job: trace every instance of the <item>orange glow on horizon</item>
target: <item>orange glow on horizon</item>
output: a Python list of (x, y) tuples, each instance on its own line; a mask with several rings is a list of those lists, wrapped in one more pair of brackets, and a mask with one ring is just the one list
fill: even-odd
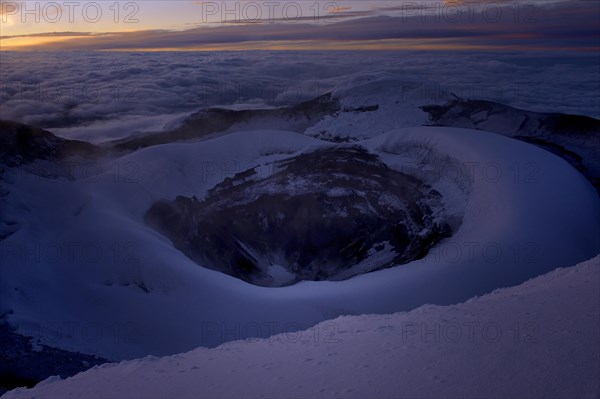
[[(496, 45), (462, 44), (442, 39), (385, 39), (387, 40), (337, 41), (330, 40), (324, 41), (254, 41), (234, 43), (220, 43), (181, 47), (157, 47), (149, 48), (139, 47), (88, 49), (92, 51), (127, 51), (146, 52), (169, 51), (230, 51), (265, 50), (334, 51), (352, 50), (367, 51), (384, 51), (415, 50), (436, 51), (487, 50), (523, 50), (525, 46), (517, 45)], [(81, 48), (86, 51), (85, 42), (94, 40), (94, 36), (75, 36), (47, 36), (0, 39), (0, 49), (11, 51), (35, 51), (71, 49), (68, 45), (70, 40), (77, 41), (85, 45)], [(550, 48), (534, 46), (526, 46), (527, 50), (539, 51), (550, 50), (600, 51), (600, 47), (558, 48), (554, 47)], [(529, 35), (511, 35), (515, 39), (529, 39)], [(76, 50), (79, 46), (72, 46)], [(10, 41), (10, 45), (6, 44)]]
[(0, 39), (0, 50), (9, 50), (13, 51), (24, 50), (41, 50), (41, 46), (53, 43), (58, 43), (76, 39), (88, 39), (90, 36), (77, 36), (44, 36), (24, 37), (20, 37)]

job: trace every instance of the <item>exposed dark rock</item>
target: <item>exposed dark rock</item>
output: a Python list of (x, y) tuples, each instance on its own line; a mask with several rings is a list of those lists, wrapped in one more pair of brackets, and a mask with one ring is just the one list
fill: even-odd
[(317, 134), (311, 137), (313, 137), (320, 140), (335, 143), (349, 143), (358, 141), (361, 139), (350, 137), (342, 137), (334, 135), (324, 130), (320, 132)]
[(600, 194), (600, 158), (596, 155), (600, 153), (600, 120), (586, 116), (555, 113), (544, 113), (528, 111), (489, 101), (457, 99), (444, 105), (433, 105), (421, 107), (430, 115), (430, 125), (437, 126), (467, 128), (494, 132), (539, 146), (563, 158), (584, 175), (596, 188)]
[(63, 139), (45, 130), (16, 122), (4, 120), (0, 120), (0, 163), (10, 167), (26, 164), (38, 160), (50, 160), (57, 161), (72, 156), (79, 156), (88, 158), (92, 158), (98, 155), (102, 152), (99, 148), (90, 143), (79, 141)]
[(23, 336), (15, 332), (6, 324), (0, 320), (0, 369), (0, 396), (4, 392), (19, 387), (31, 387), (51, 376), (58, 376), (66, 378), (100, 364), (106, 363), (109, 361), (99, 357), (53, 348), (32, 342), (36, 339)]
[(302, 133), (325, 116), (332, 114), (340, 110), (339, 102), (332, 98), (329, 93), (309, 101), (290, 107), (274, 109), (244, 110), (234, 110), (211, 108), (197, 112), (185, 120), (182, 125), (171, 131), (144, 134), (129, 138), (121, 139), (110, 143), (114, 148), (119, 150), (134, 151), (138, 149), (161, 144), (194, 139), (209, 138), (219, 133), (226, 132), (234, 128), (238, 130), (249, 130), (264, 129), (292, 131)]
[(344, 108), (343, 111), (344, 112), (362, 113), (367, 112), (375, 112), (379, 110), (379, 105), (373, 105), (371, 106), (367, 106), (352, 108)]
[(176, 247), (199, 264), (231, 275), (257, 285), (272, 286), (291, 284), (300, 280), (335, 280), (408, 262), (425, 256), (431, 246), (451, 232), (441, 217), (442, 212), (441, 195), (415, 178), (388, 168), (378, 157), (357, 146), (342, 146), (305, 154), (271, 165), (269, 177), (262, 177), (260, 169), (251, 169), (225, 180), (210, 191), (205, 199), (178, 197), (173, 201), (160, 201), (154, 204), (144, 217), (147, 223), (171, 239)]
[(486, 130), (513, 136), (540, 136), (555, 135), (592, 137), (597, 136), (600, 131), (600, 121), (587, 116), (556, 113), (544, 113), (528, 111), (519, 109), (491, 101), (477, 100), (463, 100), (459, 99), (450, 102), (445, 105), (431, 105), (422, 107), (430, 116), (432, 125), (440, 126), (459, 127)]

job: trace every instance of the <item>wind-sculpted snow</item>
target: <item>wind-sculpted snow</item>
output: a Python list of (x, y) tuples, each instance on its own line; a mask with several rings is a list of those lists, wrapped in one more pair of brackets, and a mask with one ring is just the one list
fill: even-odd
[(443, 307), (427, 305), (411, 311), (396, 314), (349, 316), (323, 322), (308, 330), (274, 336), (267, 339), (232, 342), (213, 349), (198, 348), (189, 352), (160, 358), (151, 357), (97, 367), (68, 379), (50, 378), (31, 390), (19, 389), (5, 394), (4, 399), (33, 398), (181, 398), (217, 397), (238, 398), (319, 398), (323, 397), (370, 398), (531, 398), (597, 398), (600, 394), (600, 384), (597, 377), (600, 372), (598, 337), (600, 333), (600, 256), (575, 266), (554, 271), (514, 287), (498, 290), (456, 305)]
[(423, 257), (433, 245), (450, 234), (450, 228), (444, 220), (441, 195), (415, 177), (390, 169), (375, 155), (358, 146), (342, 146), (307, 153), (268, 165), (268, 176), (260, 176), (265, 167), (252, 168), (227, 179), (209, 191), (205, 199), (178, 197), (173, 201), (160, 201), (154, 204), (145, 217), (146, 222), (171, 239), (176, 247), (198, 263), (257, 285), (270, 286), (288, 285), (303, 280), (339, 280), (363, 273), (404, 264)]

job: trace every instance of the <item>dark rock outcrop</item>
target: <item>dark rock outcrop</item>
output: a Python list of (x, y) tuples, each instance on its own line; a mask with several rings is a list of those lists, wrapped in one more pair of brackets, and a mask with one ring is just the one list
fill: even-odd
[(209, 138), (219, 133), (224, 133), (233, 129), (240, 130), (254, 130), (259, 129), (284, 130), (302, 133), (325, 116), (340, 111), (340, 105), (338, 100), (332, 98), (330, 94), (327, 94), (291, 107), (272, 109), (244, 110), (235, 110), (212, 108), (198, 111), (186, 119), (178, 128), (169, 131), (144, 134), (129, 138), (122, 139), (109, 143), (113, 148), (123, 151), (134, 151), (141, 148), (162, 144), (195, 139)]
[(98, 155), (102, 152), (99, 148), (89, 143), (80, 141), (64, 139), (56, 136), (48, 131), (16, 122), (4, 120), (0, 120), (0, 164), (10, 167), (18, 166), (32, 162), (36, 160), (46, 160), (57, 161), (72, 156), (79, 156), (87, 158), (92, 158)]
[(87, 162), (106, 153), (106, 150), (86, 142), (65, 139), (56, 136), (49, 131), (12, 121), (0, 120), (0, 242), (13, 234), (20, 228), (14, 216), (7, 214), (7, 198), (10, 193), (8, 187), (6, 176), (8, 169), (17, 168), (22, 168), (31, 174), (51, 178), (57, 178), (61, 177), (72, 178), (69, 174), (69, 167), (61, 167), (63, 161), (73, 158)]
[(23, 336), (12, 330), (7, 324), (0, 320), (0, 366), (0, 395), (9, 390), (19, 387), (31, 387), (51, 376), (59, 376), (63, 378), (67, 378), (97, 365), (107, 363), (108, 360), (98, 357), (59, 349), (35, 343), (36, 339)]
[(600, 120), (586, 116), (555, 113), (544, 113), (528, 111), (489, 101), (477, 100), (465, 100), (459, 99), (444, 105), (434, 105), (421, 107), (430, 115), (430, 124), (434, 126), (456, 127), (483, 130), (500, 134), (530, 143), (545, 149), (563, 158), (573, 166), (589, 180), (600, 193), (600, 129)]
[(268, 286), (288, 285), (301, 280), (335, 280), (404, 263), (423, 257), (431, 246), (451, 232), (442, 219), (441, 195), (415, 178), (388, 168), (378, 157), (359, 147), (343, 146), (300, 155), (294, 158), (272, 164), (267, 177), (260, 175), (265, 173), (256, 167), (224, 181), (211, 190), (203, 201), (192, 198), (178, 197), (173, 201), (160, 201), (154, 204), (145, 216), (146, 222), (172, 240), (176, 247), (199, 264), (231, 275), (257, 285)]

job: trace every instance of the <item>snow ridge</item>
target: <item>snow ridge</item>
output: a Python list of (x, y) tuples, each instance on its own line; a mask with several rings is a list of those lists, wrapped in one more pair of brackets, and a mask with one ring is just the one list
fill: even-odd
[(452, 306), (423, 306), (409, 312), (384, 315), (345, 316), (318, 324), (310, 330), (276, 336), (262, 340), (230, 342), (213, 349), (200, 348), (187, 353), (161, 358), (152, 357), (97, 367), (65, 380), (51, 378), (30, 390), (18, 389), (4, 394), (3, 399), (92, 397), (97, 398), (133, 397), (156, 398), (174, 397), (183, 398), (213, 397), (242, 398), (259, 397), (282, 398), (335, 397), (355, 398), (374, 397), (380, 398), (449, 397), (474, 398), (525, 397), (597, 398), (600, 393), (600, 345), (600, 256), (573, 267), (559, 269), (515, 287), (504, 289)]

